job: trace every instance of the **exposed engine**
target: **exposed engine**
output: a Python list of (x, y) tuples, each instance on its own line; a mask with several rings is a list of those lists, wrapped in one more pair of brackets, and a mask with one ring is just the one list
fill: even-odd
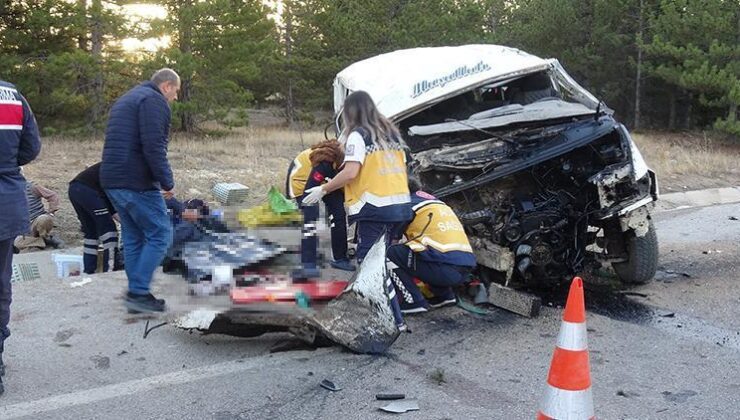
[[(599, 182), (613, 172), (630, 169), (629, 152), (616, 129), (594, 130), (593, 138), (572, 137), (577, 124), (596, 124), (592, 122), (574, 122), (543, 128), (510, 132), (492, 137), (479, 132), (456, 133), (443, 140), (439, 134), (433, 143), (448, 145), (441, 148), (423, 150), (430, 142), (426, 139), (412, 139), (410, 144), (415, 162), (414, 170), (427, 190), (433, 191), (457, 212), (476, 248), (479, 264), (531, 283), (560, 279), (580, 271), (595, 259), (586, 247), (595, 242), (598, 227), (604, 227), (600, 217), (609, 205)], [(640, 194), (639, 185), (628, 178), (623, 182), (615, 182), (608, 187), (614, 199)], [(569, 144), (572, 150), (548, 159), (548, 152)], [(486, 248), (493, 253), (477, 252)]]

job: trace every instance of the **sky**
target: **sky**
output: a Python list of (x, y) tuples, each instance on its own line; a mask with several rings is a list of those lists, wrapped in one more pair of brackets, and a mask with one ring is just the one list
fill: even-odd
[[(166, 12), (164, 8), (156, 5), (142, 4), (130, 4), (123, 6), (123, 13), (129, 17), (132, 21), (143, 18), (147, 19), (158, 18), (162, 18), (166, 17)], [(129, 38), (122, 40), (122, 46), (125, 50), (133, 52), (136, 51), (154, 51), (159, 48), (166, 46), (169, 42), (169, 37), (166, 36), (161, 38), (153, 38), (145, 39)]]
[[(160, 18), (166, 17), (166, 11), (162, 6), (147, 4), (129, 4), (123, 6), (123, 13), (129, 17), (132, 21), (143, 18), (145, 19)], [(161, 38), (153, 38), (145, 39), (129, 38), (122, 40), (122, 47), (126, 50), (131, 52), (140, 51), (154, 51), (169, 44), (171, 37), (165, 36)], [(272, 17), (278, 21), (282, 10), (282, 1), (278, 0), (262, 0), (266, 4), (271, 5), (276, 7), (276, 13)]]

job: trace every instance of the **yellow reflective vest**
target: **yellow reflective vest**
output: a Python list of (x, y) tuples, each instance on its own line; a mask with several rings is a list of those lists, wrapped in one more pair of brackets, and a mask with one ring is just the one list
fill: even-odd
[(411, 205), (414, 212), (414, 218), (406, 229), (405, 234), (407, 241), (406, 245), (413, 251), (421, 255), (423, 259), (444, 263), (465, 266), (476, 266), (475, 258), (469, 241), (462, 225), (452, 209), (443, 202), (425, 193), (421, 192), (413, 195)]
[(411, 214), (406, 205), (410, 202), (405, 154), (401, 145), (392, 141), (388, 149), (379, 149), (372, 141), (367, 131), (363, 129), (357, 129), (365, 141), (366, 149), (365, 159), (357, 177), (344, 187), (345, 203), (350, 221), (361, 220), (369, 220), (381, 222), (401, 222), (410, 220)]
[(309, 176), (312, 169), (312, 165), (310, 159), (312, 149), (309, 148), (301, 152), (293, 161), (289, 174), (288, 184), (288, 189), (287, 193), (290, 198), (294, 198), (302, 196)]

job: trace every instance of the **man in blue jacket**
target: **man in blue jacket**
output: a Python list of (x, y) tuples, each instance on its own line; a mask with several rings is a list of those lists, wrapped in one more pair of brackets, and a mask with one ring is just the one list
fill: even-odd
[(125, 269), (129, 284), (125, 303), (129, 313), (152, 312), (161, 312), (165, 310), (165, 300), (157, 299), (150, 293), (150, 284), (155, 270), (161, 263), (172, 240), (172, 229), (164, 199), (173, 197), (174, 179), (167, 157), (168, 136), (171, 118), (170, 103), (176, 100), (181, 80), (175, 71), (165, 68), (156, 72), (149, 81), (136, 86), (117, 100), (111, 109), (107, 126), (100, 175), (101, 184), (120, 217), (124, 251)]
[(5, 391), (2, 381), (5, 369), (2, 359), (5, 339), (11, 334), (8, 328), (12, 295), (11, 282), (12, 270), (13, 244), (15, 237), (29, 232), (29, 212), (26, 197), (26, 182), (20, 171), (20, 167), (34, 160), (40, 152), (41, 146), (38, 128), (33, 114), (26, 100), (13, 85), (0, 80), (0, 395)]

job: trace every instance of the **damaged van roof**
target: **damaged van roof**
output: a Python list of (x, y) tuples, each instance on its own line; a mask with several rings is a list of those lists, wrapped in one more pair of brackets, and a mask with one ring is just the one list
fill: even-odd
[(339, 112), (346, 97), (354, 91), (363, 90), (369, 93), (383, 115), (389, 118), (397, 119), (465, 90), (487, 82), (517, 76), (547, 69), (551, 65), (549, 61), (514, 48), (496, 45), (484, 45), (480, 44), (449, 47), (419, 48), (400, 50), (376, 56), (354, 63), (338, 73), (334, 81), (334, 111)]

